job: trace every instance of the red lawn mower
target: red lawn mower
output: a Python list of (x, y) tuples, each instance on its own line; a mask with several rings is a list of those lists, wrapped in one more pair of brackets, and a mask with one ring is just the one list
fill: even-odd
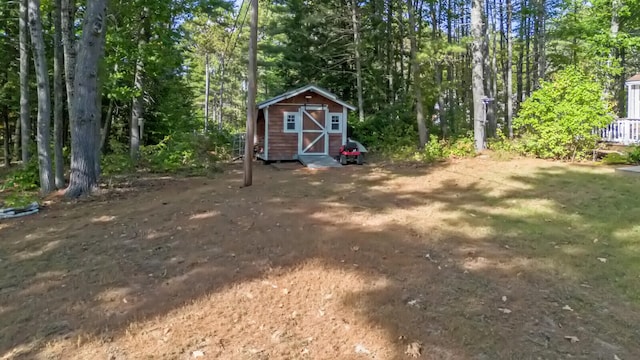
[(347, 143), (340, 147), (339, 154), (336, 158), (342, 165), (346, 165), (350, 163), (356, 163), (361, 166), (364, 162), (364, 154), (366, 153), (366, 149), (362, 145), (355, 141), (348, 139)]

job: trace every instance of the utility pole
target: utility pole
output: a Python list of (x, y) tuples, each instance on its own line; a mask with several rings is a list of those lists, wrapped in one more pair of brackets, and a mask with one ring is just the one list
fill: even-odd
[(256, 84), (257, 78), (257, 38), (258, 16), (258, 0), (251, 0), (250, 4), (251, 8), (250, 31), (248, 75), (248, 90), (247, 113), (246, 133), (244, 157), (244, 187), (252, 186), (252, 164), (253, 158), (254, 128), (257, 115), (256, 102), (256, 94), (257, 88)]
[(210, 72), (209, 55), (208, 51), (205, 55), (205, 93), (204, 116), (204, 131), (205, 135), (208, 131), (209, 111), (209, 103), (210, 81)]

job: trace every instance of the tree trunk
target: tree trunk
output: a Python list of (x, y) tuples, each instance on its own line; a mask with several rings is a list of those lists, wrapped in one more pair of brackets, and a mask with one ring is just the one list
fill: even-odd
[(50, 132), (51, 113), (49, 80), (41, 15), (40, 10), (40, 0), (29, 0), (28, 5), (29, 23), (29, 27), (34, 54), (35, 69), (37, 82), (38, 104), (37, 129), (37, 143), (40, 181), (41, 193), (44, 195), (49, 194), (54, 188), (54, 179), (52, 170), (52, 166), (50, 146)]
[(9, 123), (9, 109), (6, 103), (5, 105), (4, 103), (2, 113), (3, 123), (4, 153), (4, 161), (5, 167), (9, 167), (11, 164), (10, 141), (11, 137), (11, 133)]
[(109, 136), (111, 130), (111, 126), (115, 104), (114, 99), (110, 99), (105, 119), (104, 127), (101, 132), (100, 152), (104, 154), (107, 150), (107, 144)]
[(393, 42), (393, 6), (394, 0), (388, 0), (387, 11), (387, 22), (386, 26), (387, 44), (387, 62), (386, 66), (387, 74), (387, 82), (388, 86), (387, 93), (387, 100), (389, 105), (393, 105), (395, 100), (394, 96), (395, 92), (394, 87), (395, 65), (395, 58)]
[(413, 4), (413, 0), (407, 0), (409, 19), (409, 32), (410, 40), (411, 72), (413, 80), (413, 90), (416, 108), (416, 116), (418, 128), (419, 142), (419, 149), (423, 149), (428, 140), (428, 134), (425, 122), (424, 115), (422, 94), (420, 80), (420, 70), (417, 55), (417, 44), (415, 22), (415, 10)]
[(29, 151), (30, 146), (31, 128), (29, 98), (29, 55), (28, 40), (29, 36), (27, 24), (28, 24), (28, 7), (27, 0), (20, 0), (19, 17), (19, 37), (20, 59), (20, 119), (21, 141), (21, 149), (23, 166), (27, 165), (30, 156)]
[(513, 13), (511, 0), (506, 0), (507, 15), (506, 28), (507, 38), (506, 36), (507, 46), (506, 82), (506, 121), (509, 138), (513, 138), (513, 128), (512, 124), (513, 116), (513, 79), (512, 64), (513, 48), (512, 25), (512, 15)]
[(494, 19), (492, 27), (493, 27), (493, 34), (492, 59), (491, 61), (493, 77), (491, 86), (492, 92), (491, 96), (493, 99), (491, 103), (491, 107), (493, 112), (492, 121), (492, 128), (491, 137), (495, 137), (497, 132), (497, 120), (498, 116), (497, 111), (497, 103), (498, 103), (496, 99), (498, 95), (498, 81), (497, 81), (499, 72), (498, 71), (497, 58), (498, 48), (497, 50), (498, 33), (496, 29), (497, 18), (496, 17), (497, 12), (496, 9), (496, 2), (497, 1), (493, 0), (493, 19)]
[[(448, 85), (447, 90), (447, 102), (446, 106), (447, 112), (447, 130), (451, 133), (455, 133), (455, 106), (456, 102), (455, 97), (455, 92), (452, 87), (453, 87), (453, 78), (454, 66), (450, 61), (447, 67), (447, 81)], [(452, 19), (453, 8), (452, 4), (454, 0), (447, 0), (447, 40), (448, 44), (453, 44), (453, 39)]]
[(622, 114), (626, 108), (625, 104), (626, 100), (626, 75), (626, 51), (625, 47), (621, 47), (619, 51), (620, 65), (621, 71), (618, 76), (616, 94), (617, 94), (616, 98), (618, 113)]
[[(132, 101), (132, 107), (130, 127), (130, 155), (133, 162), (137, 162), (139, 158), (139, 152), (141, 139), (143, 135), (141, 132), (144, 113), (144, 58), (143, 53), (146, 42), (146, 25), (141, 24), (138, 41), (138, 53), (135, 70), (133, 87), (136, 93)], [(148, 11), (147, 7), (143, 11), (143, 21), (145, 21)]]
[(65, 77), (65, 81), (67, 96), (67, 105), (69, 116), (69, 125), (72, 126), (74, 119), (73, 113), (74, 109), (73, 103), (74, 97), (74, 90), (76, 67), (76, 46), (74, 26), (75, 16), (75, 0), (61, 0), (61, 29), (64, 54)]
[[(525, 48), (524, 50), (526, 23), (526, 11), (521, 11), (519, 31), (519, 38), (520, 50), (518, 55), (517, 72), (516, 70), (517, 78), (517, 98), (516, 96), (518, 108), (519, 109), (520, 105), (524, 100), (525, 97), (524, 92), (524, 60)], [(526, 0), (523, 0), (522, 3), (523, 8), (526, 7)]]
[[(447, 135), (447, 124), (442, 117), (442, 112), (444, 109), (444, 97), (445, 93), (443, 89), (443, 65), (440, 61), (436, 60), (434, 64), (434, 78), (438, 94), (434, 111), (433, 119), (437, 119), (441, 129), (442, 136), (444, 139)], [(432, 2), (430, 5), (430, 9), (432, 25), (432, 38), (434, 43), (437, 43), (440, 36), (440, 27), (438, 13), (436, 9), (436, 3)]]
[[(11, 164), (11, 135), (8, 99), (2, 99), (5, 101), (0, 101), (2, 108), (1, 114), (3, 122), (3, 138), (4, 160), (4, 164), (7, 169)], [(10, 34), (9, 31), (5, 31), (4, 37), (0, 37), (1, 43), (0, 50), (4, 53), (8, 54), (11, 48), (11, 44), (9, 44), (9, 38)], [(0, 23), (1, 29), (8, 29), (9, 16), (7, 16), (7, 10), (0, 12)], [(10, 67), (8, 63), (5, 63), (0, 84), (6, 84), (9, 79)], [(7, 56), (6, 60), (12, 61)]]
[(204, 113), (204, 131), (206, 134), (208, 130), (209, 114), (209, 105), (210, 83), (210, 68), (209, 53), (205, 53), (205, 90)]
[(54, 26), (54, 143), (55, 165), (55, 184), (57, 189), (63, 189), (65, 185), (64, 172), (63, 141), (64, 133), (63, 114), (64, 108), (63, 104), (64, 100), (63, 69), (64, 63), (61, 36), (61, 0), (55, 0), (53, 12)]
[(616, 86), (617, 86), (616, 81), (617, 80), (613, 70), (614, 65), (614, 61), (616, 57), (617, 49), (616, 43), (617, 37), (619, 30), (619, 14), (620, 0), (612, 0), (610, 34), (613, 44), (610, 50), (609, 56), (607, 62), (607, 77), (606, 81), (607, 85), (605, 88), (605, 99), (610, 100), (611, 98), (615, 98)]
[(15, 120), (15, 126), (13, 138), (14, 139), (13, 144), (13, 157), (15, 161), (19, 161), (21, 160), (20, 155), (21, 157), (20, 150), (20, 134), (21, 134), (20, 130), (21, 126), (20, 119)]
[(250, 33), (248, 57), (248, 92), (247, 109), (246, 132), (244, 159), (244, 176), (243, 178), (245, 187), (252, 185), (252, 172), (253, 152), (255, 123), (257, 118), (256, 108), (257, 76), (257, 39), (258, 17), (258, 0), (250, 0), (251, 11), (250, 24)]
[(359, 121), (362, 122), (364, 121), (364, 114), (362, 74), (361, 70), (360, 47), (360, 37), (358, 25), (357, 6), (357, 0), (351, 0), (351, 8), (352, 22), (354, 41), (354, 51), (356, 70), (356, 77), (358, 104), (358, 109)]
[(525, 23), (525, 56), (524, 54), (525, 60), (525, 68), (526, 66), (525, 73), (526, 80), (525, 87), (525, 97), (529, 97), (531, 95), (532, 83), (532, 72), (530, 55), (531, 35), (531, 19), (527, 16)]
[(476, 150), (481, 151), (485, 149), (485, 129), (484, 100), (485, 96), (484, 91), (483, 56), (483, 43), (484, 39), (483, 28), (482, 0), (473, 0), (471, 11), (471, 29), (473, 41), (472, 46), (472, 57), (473, 61), (472, 70), (473, 113), (474, 123), (474, 135)]
[(533, 18), (529, 21), (532, 23), (533, 31), (533, 61), (531, 65), (531, 91), (537, 90), (538, 86), (538, 80), (540, 60), (540, 43), (539, 39), (540, 35), (539, 6), (541, 0), (533, 0), (533, 12), (532, 16)]
[(225, 74), (225, 63), (224, 56), (220, 56), (220, 82), (221, 80), (219, 94), (218, 102), (219, 100), (218, 107), (218, 126), (220, 130), (222, 129), (223, 117), (224, 110), (223, 108), (224, 102), (223, 104), (224, 86), (225, 82), (224, 78)]
[(106, 10), (106, 0), (92, 0), (87, 3), (84, 22), (80, 49), (77, 59), (74, 88), (75, 92), (74, 110), (73, 111), (75, 118), (71, 125), (71, 138), (72, 146), (70, 183), (66, 193), (66, 197), (75, 198), (90, 194), (98, 185), (97, 163), (99, 163), (96, 142), (98, 137), (96, 133), (99, 127), (101, 114), (97, 99), (100, 95), (98, 87), (98, 67), (105, 41), (104, 35), (105, 27), (104, 19)]
[(537, 19), (539, 23), (538, 27), (539, 31), (537, 35), (539, 52), (538, 57), (538, 78), (537, 83), (539, 87), (540, 82), (545, 79), (546, 73), (546, 31), (546, 5), (545, 0), (538, 0), (538, 19)]

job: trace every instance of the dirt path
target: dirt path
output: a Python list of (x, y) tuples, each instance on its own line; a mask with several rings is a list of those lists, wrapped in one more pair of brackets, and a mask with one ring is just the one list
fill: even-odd
[[(611, 172), (531, 160), (504, 162), (474, 159), (428, 167), (352, 166), (326, 171), (278, 170), (270, 166), (257, 165), (253, 187), (240, 189), (241, 173), (233, 167), (213, 179), (140, 179), (103, 197), (79, 204), (56, 204), (39, 215), (0, 224), (0, 358), (75, 359), (299, 359), (406, 359), (418, 354), (425, 359), (616, 359), (640, 358), (638, 302), (632, 303), (622, 287), (605, 287), (612, 280), (584, 273), (584, 261), (596, 261), (587, 245), (569, 240), (604, 228), (570, 226), (562, 221), (575, 221), (570, 194), (583, 176), (610, 181)], [(621, 188), (634, 185), (632, 179), (621, 179)]]

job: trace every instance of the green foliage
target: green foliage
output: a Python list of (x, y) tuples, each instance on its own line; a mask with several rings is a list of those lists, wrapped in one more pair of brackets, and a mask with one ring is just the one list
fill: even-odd
[(7, 190), (12, 189), (16, 191), (34, 191), (40, 188), (39, 169), (37, 157), (33, 156), (25, 167), (18, 167), (7, 175), (3, 182), (2, 189), (0, 190)]
[(640, 162), (640, 145), (630, 147), (630, 151), (628, 153), (627, 159), (630, 163), (635, 164), (639, 164)]
[(230, 141), (228, 136), (224, 134), (215, 132), (206, 136), (202, 135), (185, 135), (179, 134), (167, 136), (160, 143), (150, 146), (145, 146), (141, 149), (142, 155), (142, 162), (151, 172), (162, 173), (181, 173), (189, 175), (204, 175), (212, 171), (217, 171), (216, 163), (221, 160), (229, 157), (230, 153)]
[(426, 162), (431, 162), (443, 160), (448, 156), (448, 150), (445, 141), (440, 141), (435, 135), (431, 134), (429, 142), (425, 146), (424, 150), (422, 151), (420, 159)]
[(543, 81), (540, 89), (536, 91), (523, 103), (518, 117), (514, 119), (514, 128), (520, 136), (524, 136), (523, 149), (526, 153), (530, 153), (542, 158), (565, 159), (574, 159), (582, 156), (595, 145), (597, 136), (591, 133), (593, 129), (607, 125), (613, 118), (611, 114), (609, 105), (602, 100), (603, 90), (594, 79), (575, 67), (569, 67), (557, 73), (551, 82)]
[(453, 157), (460, 158), (470, 157), (474, 156), (476, 152), (474, 140), (472, 131), (465, 136), (454, 139), (452, 143), (448, 147), (449, 157)]
[(417, 128), (410, 113), (406, 111), (404, 106), (397, 106), (367, 117), (364, 122), (355, 121), (353, 124), (353, 132), (352, 137), (362, 143), (371, 151), (387, 156), (395, 156), (400, 153), (409, 156), (416, 151), (417, 143)]
[(131, 158), (129, 153), (125, 151), (118, 151), (102, 156), (101, 163), (102, 175), (109, 176), (127, 173), (134, 172), (135, 166)]
[(10, 193), (6, 196), (0, 202), (0, 207), (5, 208), (19, 208), (24, 207), (32, 203), (37, 201), (38, 199), (34, 192), (22, 191), (15, 191)]
[(602, 162), (609, 165), (626, 164), (630, 163), (629, 162), (629, 157), (616, 153), (609, 153), (603, 158)]
[(2, 180), (0, 188), (0, 207), (23, 207), (37, 200), (37, 192), (40, 186), (38, 162), (36, 157), (32, 157), (25, 167), (17, 167), (9, 172)]

